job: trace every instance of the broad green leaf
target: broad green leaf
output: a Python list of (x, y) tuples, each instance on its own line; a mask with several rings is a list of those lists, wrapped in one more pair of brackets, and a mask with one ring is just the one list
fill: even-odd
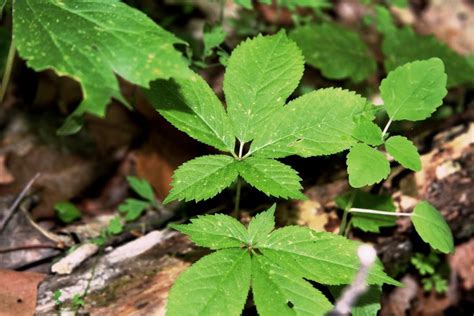
[(232, 53), (229, 59), (225, 74), (223, 86), (227, 104), (227, 110), (237, 138), (242, 142), (248, 142), (261, 132), (263, 124), (273, 112), (284, 105), (287, 99), (296, 88), (303, 74), (303, 56), (295, 43), (288, 39), (284, 31), (280, 31), (277, 35), (269, 36), (259, 36), (242, 42)]
[(252, 1), (253, 0), (235, 0), (235, 3), (238, 5), (242, 6), (247, 9), (251, 9), (253, 8)]
[[(395, 212), (396, 208), (392, 198), (390, 195), (377, 195), (368, 193), (363, 191), (357, 190), (345, 194), (336, 198), (336, 204), (342, 209), (346, 209), (346, 208), (352, 199), (351, 207), (369, 209), (391, 212)], [(371, 214), (361, 213), (352, 213), (352, 225), (366, 232), (371, 232), (378, 233), (381, 227), (390, 227), (395, 225), (396, 221), (396, 216), (388, 216)]]
[(275, 222), (274, 215), (276, 206), (275, 204), (266, 211), (260, 213), (253, 217), (250, 222), (248, 228), (248, 243), (254, 247), (258, 246), (259, 242), (264, 241), (275, 228)]
[(414, 121), (423, 120), (429, 117), (443, 102), (443, 98), (447, 94), (446, 85), (446, 76), (443, 63), (439, 58), (430, 58), (432, 59), (421, 61), (415, 61), (401, 66), (389, 73), (387, 77), (382, 82), (380, 88), (382, 98), (384, 102), (384, 106), (391, 120), (395, 121), (400, 120), (407, 120)]
[[(310, 280), (329, 285), (350, 284), (358, 271), (360, 264), (357, 254), (357, 249), (360, 244), (356, 242), (334, 234), (324, 232), (318, 233), (306, 227), (294, 226), (288, 226), (273, 231), (268, 239), (261, 244), (258, 249), (273, 262), (277, 262), (281, 266), (291, 272)], [(369, 273), (368, 280), (369, 284), (380, 284), (385, 283), (398, 285), (399, 283), (387, 276), (384, 272), (381, 264), (378, 261), (372, 268)]]
[[(375, 19), (376, 23), (375, 26), (379, 32), (388, 36), (396, 32), (397, 28), (393, 20), (393, 18), (389, 9), (382, 5), (379, 4), (374, 6), (375, 12)], [(390, 70), (386, 69), (388, 73), (388, 71)]]
[(263, 192), (267, 195), (284, 198), (307, 199), (301, 192), (302, 187), (300, 183), (301, 179), (298, 175), (296, 171), (289, 166), (282, 163), (276, 160), (256, 157), (250, 157), (239, 162), (238, 167), (239, 173), (243, 178), (244, 180), (257, 189)]
[(390, 174), (390, 166), (388, 161), (384, 155), (380, 152), (367, 145), (359, 143), (353, 146), (347, 156), (347, 169), (349, 176), (349, 182), (352, 187), (358, 188), (379, 182)]
[[(276, 0), (277, 5), (283, 7), (285, 7), (291, 10), (295, 9), (299, 7), (304, 8), (312, 8), (317, 9), (328, 8), (332, 7), (331, 1), (329, 0)], [(261, 4), (262, 3), (272, 4), (272, 0), (260, 0)]]
[(251, 268), (251, 261), (249, 253), (245, 250), (237, 249), (225, 249), (216, 252), (204, 257), (194, 264), (179, 276), (172, 288), (170, 292), (166, 309), (166, 316), (195, 316), (214, 315), (237, 316), (241, 314), (245, 304), (250, 286)]
[(236, 219), (227, 215), (221, 214), (216, 214), (214, 215), (206, 215), (191, 219), (191, 224), (181, 225), (171, 225), (171, 227), (182, 232), (183, 233), (189, 235), (190, 239), (197, 245), (203, 247), (207, 247), (212, 249), (231, 248), (233, 247), (240, 248), (242, 244), (246, 244), (249, 239), (245, 227)]
[(54, 208), (58, 217), (62, 222), (66, 223), (70, 223), (80, 218), (81, 218), (81, 213), (77, 207), (73, 204), (69, 202), (59, 202), (54, 205)]
[(132, 189), (141, 197), (145, 199), (149, 202), (154, 206), (156, 206), (156, 200), (155, 195), (153, 189), (150, 184), (146, 179), (141, 179), (133, 176), (129, 176), (128, 175), (127, 180)]
[(252, 258), (252, 288), (253, 296), (259, 316), (290, 315), (299, 315), (322, 315), (331, 310), (332, 305), (325, 296), (308, 282), (297, 275), (294, 275), (283, 269), (263, 256), (255, 254)]
[[(150, 81), (159, 78), (180, 77), (187, 74), (187, 65), (181, 55), (174, 49), (173, 44), (184, 43), (157, 25), (143, 13), (117, 0), (91, 0), (87, 1), (67, 0), (45, 0), (41, 1), (27, 0), (16, 0), (13, 11), (14, 18), (13, 29), (17, 48), (20, 56), (25, 59), (30, 67), (38, 71), (52, 68), (60, 75), (68, 76), (81, 83), (83, 91), (83, 101), (73, 114), (77, 116), (87, 112), (99, 116), (104, 116), (107, 103), (112, 97), (124, 102), (115, 73), (132, 83), (147, 87)], [(77, 129), (76, 119), (66, 124)], [(64, 133), (76, 131), (62, 129)]]
[(421, 171), (421, 161), (416, 147), (410, 140), (405, 137), (401, 136), (393, 136), (386, 140), (385, 147), (388, 153), (397, 161), (403, 166), (414, 171)]
[(185, 163), (178, 168), (173, 175), (172, 188), (169, 194), (166, 198), (163, 203), (168, 203), (176, 199), (187, 201), (193, 200), (197, 201), (209, 199), (219, 193), (225, 188), (229, 186), (238, 176), (238, 172), (235, 159), (229, 156), (221, 155), (209, 155), (196, 158)]
[(203, 33), (204, 51), (204, 56), (210, 56), (213, 48), (217, 47), (223, 43), (227, 35), (227, 34), (223, 29), (221, 26), (214, 26), (214, 27), (207, 29), (205, 29)]
[(369, 145), (377, 146), (383, 143), (382, 135), (382, 131), (378, 125), (371, 121), (363, 117), (357, 124), (354, 129), (353, 133), (353, 137), (360, 141), (361, 141)]
[(124, 213), (125, 215), (125, 220), (128, 221), (133, 221), (137, 219), (141, 216), (143, 212), (150, 204), (149, 202), (130, 198), (131, 199), (126, 199), (124, 203), (120, 204), (118, 207), (119, 212)]
[(121, 221), (119, 217), (116, 217), (111, 220), (110, 221), (107, 227), (107, 233), (111, 235), (117, 235), (123, 232), (124, 226)]
[(334, 154), (345, 150), (357, 142), (352, 136), (356, 124), (355, 120), (360, 117), (373, 118), (372, 109), (367, 100), (352, 92), (338, 88), (327, 88), (308, 93), (288, 103), (285, 107), (274, 114), (252, 143), (249, 153), (258, 156), (270, 158), (278, 158), (293, 155), (299, 155), (305, 157)]
[(423, 240), (433, 248), (445, 253), (450, 253), (454, 251), (454, 245), (452, 233), (448, 225), (443, 217), (432, 205), (425, 201), (418, 203), (414, 210), (412, 217), (412, 221), (417, 232)]
[(401, 8), (405, 8), (409, 6), (408, 0), (389, 0), (388, 3), (390, 5), (392, 5)]
[(409, 26), (403, 29), (395, 30), (389, 34), (385, 35), (382, 46), (383, 52), (385, 56), (384, 65), (387, 72), (394, 70), (396, 68), (409, 62), (437, 57), (443, 60), (445, 67), (446, 73), (448, 77), (447, 82), (448, 87), (451, 87), (474, 81), (473, 77), (474, 67), (470, 66), (466, 59), (438, 40), (433, 36), (424, 36), (416, 34)]
[(234, 151), (235, 138), (232, 131), (231, 125), (224, 108), (222, 104), (213, 91), (202, 77), (194, 73), (190, 79), (160, 80), (152, 82), (150, 89), (145, 91), (147, 97), (158, 112), (177, 128), (192, 137), (204, 143), (224, 151)]
[(333, 23), (326, 23), (318, 25), (307, 25), (298, 27), (290, 33), (290, 38), (294, 40), (302, 50), (307, 63), (316, 68), (321, 70), (322, 74), (329, 79), (341, 79), (350, 78), (355, 82), (359, 82), (365, 79), (375, 72), (376, 68), (376, 64), (375, 60), (370, 54), (367, 46), (360, 37), (358, 33)]

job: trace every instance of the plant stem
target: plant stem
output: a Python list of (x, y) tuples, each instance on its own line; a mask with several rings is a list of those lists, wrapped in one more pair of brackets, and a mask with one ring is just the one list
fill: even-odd
[(241, 159), (243, 154), (243, 150), (244, 144), (241, 140), (240, 142), (239, 149), (238, 158)]
[(239, 215), (240, 205), (241, 187), (242, 185), (240, 177), (239, 179), (238, 177), (237, 182), (236, 193), (234, 211), (234, 215), (237, 216)]
[(346, 226), (346, 228), (343, 234), (344, 237), (347, 237), (352, 225), (352, 220), (353, 218), (351, 217)]
[(382, 139), (383, 139), (388, 130), (388, 129), (393, 121), (392, 121), (391, 117), (385, 126), (382, 133)]
[(0, 88), (0, 105), (4, 103), (3, 102), (6, 92), (7, 88), (11, 75), (16, 49), (13, 37), (12, 37), (5, 67), (4, 74), (2, 78), (2, 84)]
[(347, 221), (348, 213), (351, 208), (355, 198), (356, 192), (357, 191), (352, 191), (350, 198), (347, 205), (344, 208), (343, 218), (342, 218), (339, 231), (339, 235), (344, 235), (345, 237), (347, 229), (345, 228), (349, 225), (347, 225)]
[(349, 212), (354, 213), (359, 213), (374, 214), (378, 215), (397, 216), (404, 216), (411, 217), (412, 215), (412, 213), (406, 213), (392, 212), (373, 210), (369, 209), (355, 208), (351, 208), (349, 211)]

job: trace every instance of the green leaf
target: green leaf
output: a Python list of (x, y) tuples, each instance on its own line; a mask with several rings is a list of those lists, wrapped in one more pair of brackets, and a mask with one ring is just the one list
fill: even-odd
[(355, 120), (360, 117), (373, 118), (372, 108), (364, 98), (352, 92), (338, 88), (327, 88), (308, 93), (288, 103), (285, 107), (274, 114), (252, 143), (249, 154), (270, 158), (277, 158), (295, 155), (306, 157), (334, 154), (343, 151), (357, 142), (351, 135), (356, 125)]
[(433, 36), (422, 36), (415, 33), (410, 27), (394, 30), (389, 36), (385, 35), (382, 46), (385, 57), (384, 63), (385, 69), (388, 72), (396, 68), (409, 62), (437, 57), (443, 60), (448, 78), (447, 83), (448, 87), (452, 87), (467, 83), (474, 81), (472, 75), (474, 67), (470, 66), (466, 59), (438, 40)]
[[(375, 13), (376, 27), (379, 32), (387, 36), (389, 36), (397, 31), (397, 28), (394, 21), (390, 11), (389, 10), (389, 9), (382, 5), (378, 4), (379, 5), (375, 5), (374, 10), (375, 8)], [(387, 72), (390, 70), (386, 68)], [(389, 69), (392, 70), (393, 68)], [(422, 59), (424, 58), (419, 58)]]
[(275, 222), (274, 215), (276, 206), (275, 204), (266, 211), (260, 213), (253, 217), (250, 222), (248, 228), (248, 243), (254, 247), (257, 247), (259, 243), (265, 241), (269, 235), (275, 228)]
[(133, 176), (129, 176), (128, 175), (127, 180), (129, 184), (135, 193), (136, 193), (141, 197), (145, 199), (149, 202), (154, 206), (156, 206), (156, 200), (155, 195), (153, 189), (150, 184), (146, 179), (141, 179)]
[(5, 5), (7, 0), (0, 0), (0, 14), (4, 13), (3, 12), (3, 9)]
[(216, 26), (209, 28), (205, 28), (203, 33), (204, 51), (204, 56), (206, 57), (211, 55), (214, 48), (217, 47), (223, 43), (227, 35), (227, 34), (223, 29), (221, 26)]
[[(319, 9), (328, 8), (332, 7), (330, 0), (276, 0), (277, 5), (281, 7), (285, 7), (291, 10), (293, 10), (299, 7), (304, 8), (310, 8)], [(260, 0), (261, 4), (262, 3), (272, 4), (272, 0)]]
[(446, 76), (443, 63), (439, 58), (432, 58), (428, 60), (412, 62), (399, 67), (388, 74), (387, 78), (382, 81), (380, 88), (382, 98), (384, 102), (384, 106), (391, 120), (395, 121), (400, 120), (407, 120), (414, 121), (423, 120), (429, 117), (443, 102), (443, 98), (447, 94), (446, 85)]
[(349, 182), (352, 187), (358, 188), (380, 182), (380, 181), (388, 176), (390, 172), (390, 166), (388, 161), (382, 153), (365, 144), (356, 144), (351, 148), (349, 153), (347, 156), (347, 168), (349, 176)]
[(378, 125), (371, 121), (363, 117), (357, 124), (354, 129), (353, 133), (353, 137), (360, 141), (361, 141), (369, 145), (377, 146), (383, 143), (382, 135), (382, 131)]
[(177, 199), (187, 201), (193, 200), (197, 201), (209, 199), (219, 193), (225, 188), (229, 186), (238, 176), (238, 172), (235, 159), (229, 156), (221, 155), (209, 155), (196, 158), (181, 165), (175, 172), (173, 176), (172, 188), (169, 194), (163, 202), (165, 204)]
[(253, 8), (252, 1), (253, 0), (235, 0), (235, 3), (238, 5), (242, 6), (247, 9), (251, 9)]
[(107, 227), (107, 233), (111, 235), (115, 235), (119, 234), (123, 232), (124, 226), (121, 221), (119, 217), (114, 217), (109, 223)]
[(308, 282), (302, 279), (298, 275), (294, 275), (283, 269), (263, 256), (255, 254), (252, 258), (252, 288), (253, 296), (259, 316), (288, 315), (322, 315), (331, 310), (332, 305), (325, 296)]
[(213, 215), (206, 215), (191, 219), (191, 224), (181, 225), (169, 225), (173, 228), (180, 231), (185, 234), (189, 235), (190, 239), (197, 245), (203, 247), (207, 247), (213, 249), (218, 249), (235, 247), (238, 248), (243, 244), (247, 243), (248, 239), (249, 239), (245, 227), (236, 219), (227, 215), (221, 214), (217, 214)]
[(316, 68), (321, 70), (322, 74), (329, 79), (341, 79), (350, 78), (355, 82), (359, 82), (365, 79), (375, 72), (376, 68), (376, 63), (374, 59), (370, 54), (367, 46), (360, 37), (358, 33), (333, 23), (326, 23), (318, 25), (307, 25), (295, 28), (290, 34), (290, 38), (294, 40), (302, 50), (307, 63)]
[(445, 253), (452, 253), (454, 250), (454, 245), (452, 233), (448, 225), (443, 217), (432, 205), (425, 201), (424, 201), (417, 204), (412, 215), (412, 221), (417, 232), (423, 240), (433, 248)]
[(417, 149), (413, 143), (405, 137), (401, 136), (393, 136), (386, 140), (385, 147), (388, 153), (397, 161), (403, 166), (414, 171), (421, 171), (421, 161)]
[(118, 207), (119, 212), (124, 213), (125, 213), (125, 220), (128, 222), (133, 221), (139, 218), (142, 214), (144, 210), (148, 207), (150, 203), (145, 201), (129, 198), (131, 199), (126, 199), (124, 203), (120, 204)]
[(295, 170), (288, 166), (276, 160), (256, 157), (251, 157), (241, 161), (238, 165), (239, 173), (243, 178), (244, 180), (257, 189), (263, 192), (267, 195), (284, 198), (307, 199), (301, 192), (302, 187), (300, 183), (301, 179)]
[(54, 208), (58, 217), (62, 222), (66, 223), (70, 223), (76, 220), (81, 218), (81, 213), (74, 204), (73, 204), (69, 202), (59, 202), (54, 205)]
[(181, 274), (171, 289), (166, 309), (167, 309), (166, 316), (182, 316), (215, 315), (237, 316), (241, 314), (245, 304), (250, 286), (251, 266), (251, 260), (248, 252), (240, 249), (225, 249), (211, 254), (202, 258), (187, 270)]
[[(345, 209), (353, 198), (351, 207), (378, 210), (390, 212), (395, 212), (396, 208), (392, 198), (390, 195), (375, 195), (363, 191), (357, 190), (345, 194), (336, 198), (336, 203), (341, 209)], [(366, 232), (371, 232), (378, 233), (381, 227), (390, 227), (396, 224), (396, 216), (388, 216), (371, 214), (361, 213), (352, 213), (352, 225)]]
[(259, 36), (242, 42), (232, 53), (229, 59), (225, 74), (223, 86), (227, 104), (227, 110), (234, 129), (235, 134), (241, 142), (248, 142), (261, 132), (264, 123), (273, 112), (284, 105), (287, 99), (296, 88), (303, 74), (303, 56), (295, 43), (288, 39), (284, 31), (280, 31), (277, 35), (269, 36)]
[(191, 79), (159, 80), (152, 82), (150, 89), (145, 91), (146, 96), (161, 115), (177, 128), (192, 137), (206, 144), (217, 148), (221, 150), (230, 152), (234, 150), (235, 138), (232, 131), (231, 125), (224, 108), (222, 104), (213, 91), (202, 77), (196, 74), (192, 74)]
[(405, 8), (409, 6), (408, 0), (389, 0), (388, 3), (390, 5), (392, 5), (401, 8)]
[[(377, 316), (379, 311), (381, 307), (380, 300), (381, 300), (382, 290), (380, 286), (370, 286), (368, 290), (358, 298), (351, 310), (351, 316)], [(339, 286), (332, 286), (329, 288), (332, 295), (339, 298), (341, 293), (345, 287)]]
[[(287, 226), (283, 228), (275, 230), (266, 241), (261, 244), (258, 249), (273, 262), (277, 262), (282, 267), (293, 273), (310, 280), (329, 285), (348, 284), (352, 282), (359, 268), (360, 264), (357, 255), (357, 249), (360, 244), (356, 242), (334, 234), (324, 232), (318, 233), (306, 227), (294, 226)], [(372, 268), (369, 273), (368, 280), (369, 284), (380, 284), (385, 283), (398, 285), (399, 283), (387, 276), (384, 272), (381, 264), (378, 261)]]
[[(110, 97), (125, 102), (120, 92), (116, 74), (135, 84), (147, 87), (151, 80), (176, 76), (180, 77), (187, 74), (187, 65), (181, 55), (174, 49), (173, 44), (184, 43), (157, 25), (143, 13), (117, 0), (91, 0), (87, 1), (67, 0), (58, 1), (54, 0), (35, 1), (29, 0), (16, 0), (13, 11), (14, 18), (13, 29), (17, 48), (20, 56), (25, 59), (30, 67), (37, 71), (52, 68), (61, 76), (66, 75), (81, 83), (84, 99), (73, 115), (77, 116), (86, 112), (103, 117)], [(77, 125), (69, 122), (68, 125), (77, 129)], [(66, 133), (71, 131), (62, 130)]]

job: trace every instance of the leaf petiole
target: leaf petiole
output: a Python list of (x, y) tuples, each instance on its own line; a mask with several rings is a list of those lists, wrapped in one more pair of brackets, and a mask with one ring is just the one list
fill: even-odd
[(391, 117), (385, 126), (382, 133), (382, 139), (384, 139), (384, 137), (388, 130), (390, 126), (393, 121)]
[(349, 212), (354, 213), (359, 213), (374, 214), (378, 215), (397, 216), (404, 216), (411, 217), (412, 215), (412, 213), (407, 213), (391, 212), (375, 210), (359, 208), (351, 208), (349, 211)]

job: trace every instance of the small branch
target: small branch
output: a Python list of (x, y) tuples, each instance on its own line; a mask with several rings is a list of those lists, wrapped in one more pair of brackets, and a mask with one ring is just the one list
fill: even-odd
[(393, 121), (391, 117), (385, 126), (382, 133), (382, 139), (383, 139), (387, 132), (390, 126)]
[(373, 210), (369, 209), (355, 208), (351, 208), (349, 211), (349, 212), (354, 213), (359, 213), (374, 214), (378, 215), (397, 216), (405, 216), (409, 217), (412, 216), (412, 213), (406, 213), (392, 212)]
[(3, 102), (7, 89), (10, 79), (13, 66), (16, 49), (13, 37), (12, 37), (5, 67), (4, 73), (2, 79), (2, 84), (0, 88), (0, 104), (3, 104)]
[(52, 249), (63, 250), (63, 249), (57, 246), (53, 245), (33, 244), (31, 245), (26, 245), (9, 248), (4, 248), (0, 249), (0, 254), (2, 253), (6, 253), (11, 252), (28, 250), (35, 249)]
[(18, 207), (19, 204), (23, 199), (34, 183), (38, 178), (40, 175), (40, 173), (37, 173), (27, 184), (17, 197), (13, 203), (6, 212), (6, 215), (2, 224), (0, 224), (0, 232), (3, 232), (2, 231)]
[(350, 315), (351, 310), (357, 301), (358, 298), (368, 290), (367, 280), (368, 274), (371, 267), (374, 263), (376, 259), (376, 252), (374, 248), (370, 245), (364, 244), (359, 247), (357, 252), (361, 265), (354, 281), (351, 285), (345, 288), (340, 297), (337, 301), (333, 310), (333, 311), (328, 314), (332, 316), (341, 315)]

